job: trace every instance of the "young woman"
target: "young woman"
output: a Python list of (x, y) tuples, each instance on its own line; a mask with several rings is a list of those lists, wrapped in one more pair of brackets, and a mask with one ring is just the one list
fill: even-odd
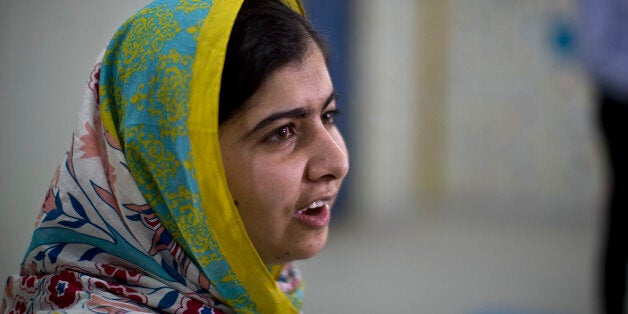
[(347, 150), (333, 120), (337, 112), (333, 87), (326, 66), (327, 54), (322, 41), (303, 17), (299, 2), (272, 0), (186, 0), (179, 1), (159, 0), (144, 8), (120, 28), (92, 72), (89, 88), (68, 154), (56, 172), (46, 196), (33, 238), (24, 260), (20, 275), (8, 279), (1, 307), (2, 312), (31, 312), (52, 310), (106, 312), (176, 312), (227, 313), (231, 312), (288, 313), (299, 311), (302, 299), (300, 274), (291, 261), (313, 257), (325, 244), (331, 208), (348, 168)]

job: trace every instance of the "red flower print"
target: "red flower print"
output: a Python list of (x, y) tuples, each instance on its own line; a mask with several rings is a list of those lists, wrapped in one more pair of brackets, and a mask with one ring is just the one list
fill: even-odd
[[(15, 300), (14, 305), (13, 303), (13, 308), (7, 312), (5, 312), (9, 314), (26, 313), (27, 311), (27, 304), (26, 300), (21, 297), (18, 296)], [(3, 308), (7, 305), (3, 304)], [(3, 309), (3, 313), (4, 311), (6, 309)]]
[(34, 293), (38, 289), (40, 284), (41, 276), (36, 276), (30, 275), (32, 276), (22, 276), (20, 279), (20, 289), (22, 290), (30, 293)]
[(106, 264), (97, 264), (96, 266), (99, 270), (101, 275), (112, 278), (115, 278), (117, 282), (128, 283), (138, 283), (141, 279), (142, 275), (136, 272), (128, 270), (118, 266)]
[(99, 84), (100, 74), (102, 65), (103, 64), (100, 63), (96, 64), (90, 75), (90, 79), (88, 83), (89, 88), (93, 93), (97, 103), (99, 103)]
[(184, 297), (181, 301), (180, 307), (181, 308), (177, 309), (176, 313), (189, 314), (194, 313), (198, 314), (199, 313), (205, 313), (210, 314), (214, 312), (210, 309), (212, 308), (207, 307), (201, 302), (197, 300), (192, 299), (188, 297)]
[(134, 304), (125, 302), (106, 299), (104, 297), (94, 294), (89, 297), (90, 298), (87, 303), (88, 307), (93, 311), (97, 313), (110, 314), (120, 314), (132, 312), (145, 312), (146, 309)]
[(92, 281), (92, 284), (98, 289), (104, 290), (117, 296), (125, 298), (133, 301), (140, 304), (147, 304), (148, 300), (147, 296), (140, 292), (134, 289), (118, 284), (101, 280), (96, 281)]
[(51, 276), (47, 289), (49, 293), (48, 298), (52, 303), (60, 308), (67, 308), (76, 302), (78, 294), (83, 290), (83, 286), (76, 273), (69, 271), (63, 271), (58, 274)]

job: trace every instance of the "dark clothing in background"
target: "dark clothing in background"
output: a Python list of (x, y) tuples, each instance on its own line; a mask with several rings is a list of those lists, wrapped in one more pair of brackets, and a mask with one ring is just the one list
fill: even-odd
[(628, 153), (628, 141), (626, 137), (628, 126), (628, 102), (618, 100), (604, 91), (600, 91), (598, 96), (600, 125), (606, 150), (609, 179), (609, 193), (607, 203), (602, 248), (600, 287), (602, 306), (604, 313), (623, 314), (625, 306), (626, 283), (628, 252), (627, 248), (628, 228), (627, 212), (628, 206), (628, 175), (627, 171)]
[(600, 265), (600, 312), (608, 314), (625, 314), (626, 293), (626, 273), (628, 247), (626, 239), (628, 224), (626, 217), (628, 208), (627, 172), (626, 172), (628, 141), (626, 129), (628, 125), (628, 0), (580, 0), (581, 44), (583, 60), (598, 92), (597, 100), (600, 128), (608, 172), (608, 188), (607, 205), (605, 209), (605, 220)]

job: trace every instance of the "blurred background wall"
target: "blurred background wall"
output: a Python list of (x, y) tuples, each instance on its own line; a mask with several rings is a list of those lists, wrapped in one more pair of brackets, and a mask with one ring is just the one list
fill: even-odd
[[(578, 63), (575, 0), (359, 0), (334, 4), (348, 10), (346, 16), (324, 7), (311, 18), (318, 23), (333, 23), (337, 15), (344, 20), (348, 39), (342, 47), (333, 46), (346, 69), (333, 76), (348, 91), (341, 95), (344, 131), (351, 150), (351, 176), (327, 248), (318, 256), (302, 263), (308, 286), (305, 312), (338, 313), (375, 312), (468, 313), (594, 313), (598, 229), (605, 186), (588, 82)], [(147, 1), (28, 0), (17, 2), (0, 1), (0, 83), (1, 172), (0, 277), (16, 273), (54, 167), (68, 147), (75, 116), (92, 63), (117, 27)]]
[[(590, 90), (576, 57), (575, 0), (525, 1), (482, 0), (410, 1), (360, 1), (356, 11), (354, 46), (355, 91), (352, 115), (356, 115), (355, 140), (359, 143), (354, 155), (356, 169), (355, 201), (370, 209), (375, 216), (390, 216), (391, 212), (416, 210), (411, 204), (427, 202), (444, 202), (493, 215), (535, 216), (561, 220), (588, 220), (599, 200), (602, 176), (589, 97)], [(519, 211), (523, 203), (527, 207), (524, 212)]]

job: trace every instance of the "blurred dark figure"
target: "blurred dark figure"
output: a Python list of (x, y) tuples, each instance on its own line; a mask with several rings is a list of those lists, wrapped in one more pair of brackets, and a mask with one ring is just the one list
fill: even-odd
[(628, 0), (580, 0), (582, 47), (583, 56), (588, 70), (595, 85), (600, 127), (606, 151), (609, 177), (609, 192), (602, 250), (600, 286), (601, 297), (600, 304), (604, 314), (625, 314), (626, 273), (628, 246), (626, 241), (628, 226), (626, 218), (628, 192), (627, 188), (628, 174), (626, 170), (628, 145), (627, 131), (628, 125)]

